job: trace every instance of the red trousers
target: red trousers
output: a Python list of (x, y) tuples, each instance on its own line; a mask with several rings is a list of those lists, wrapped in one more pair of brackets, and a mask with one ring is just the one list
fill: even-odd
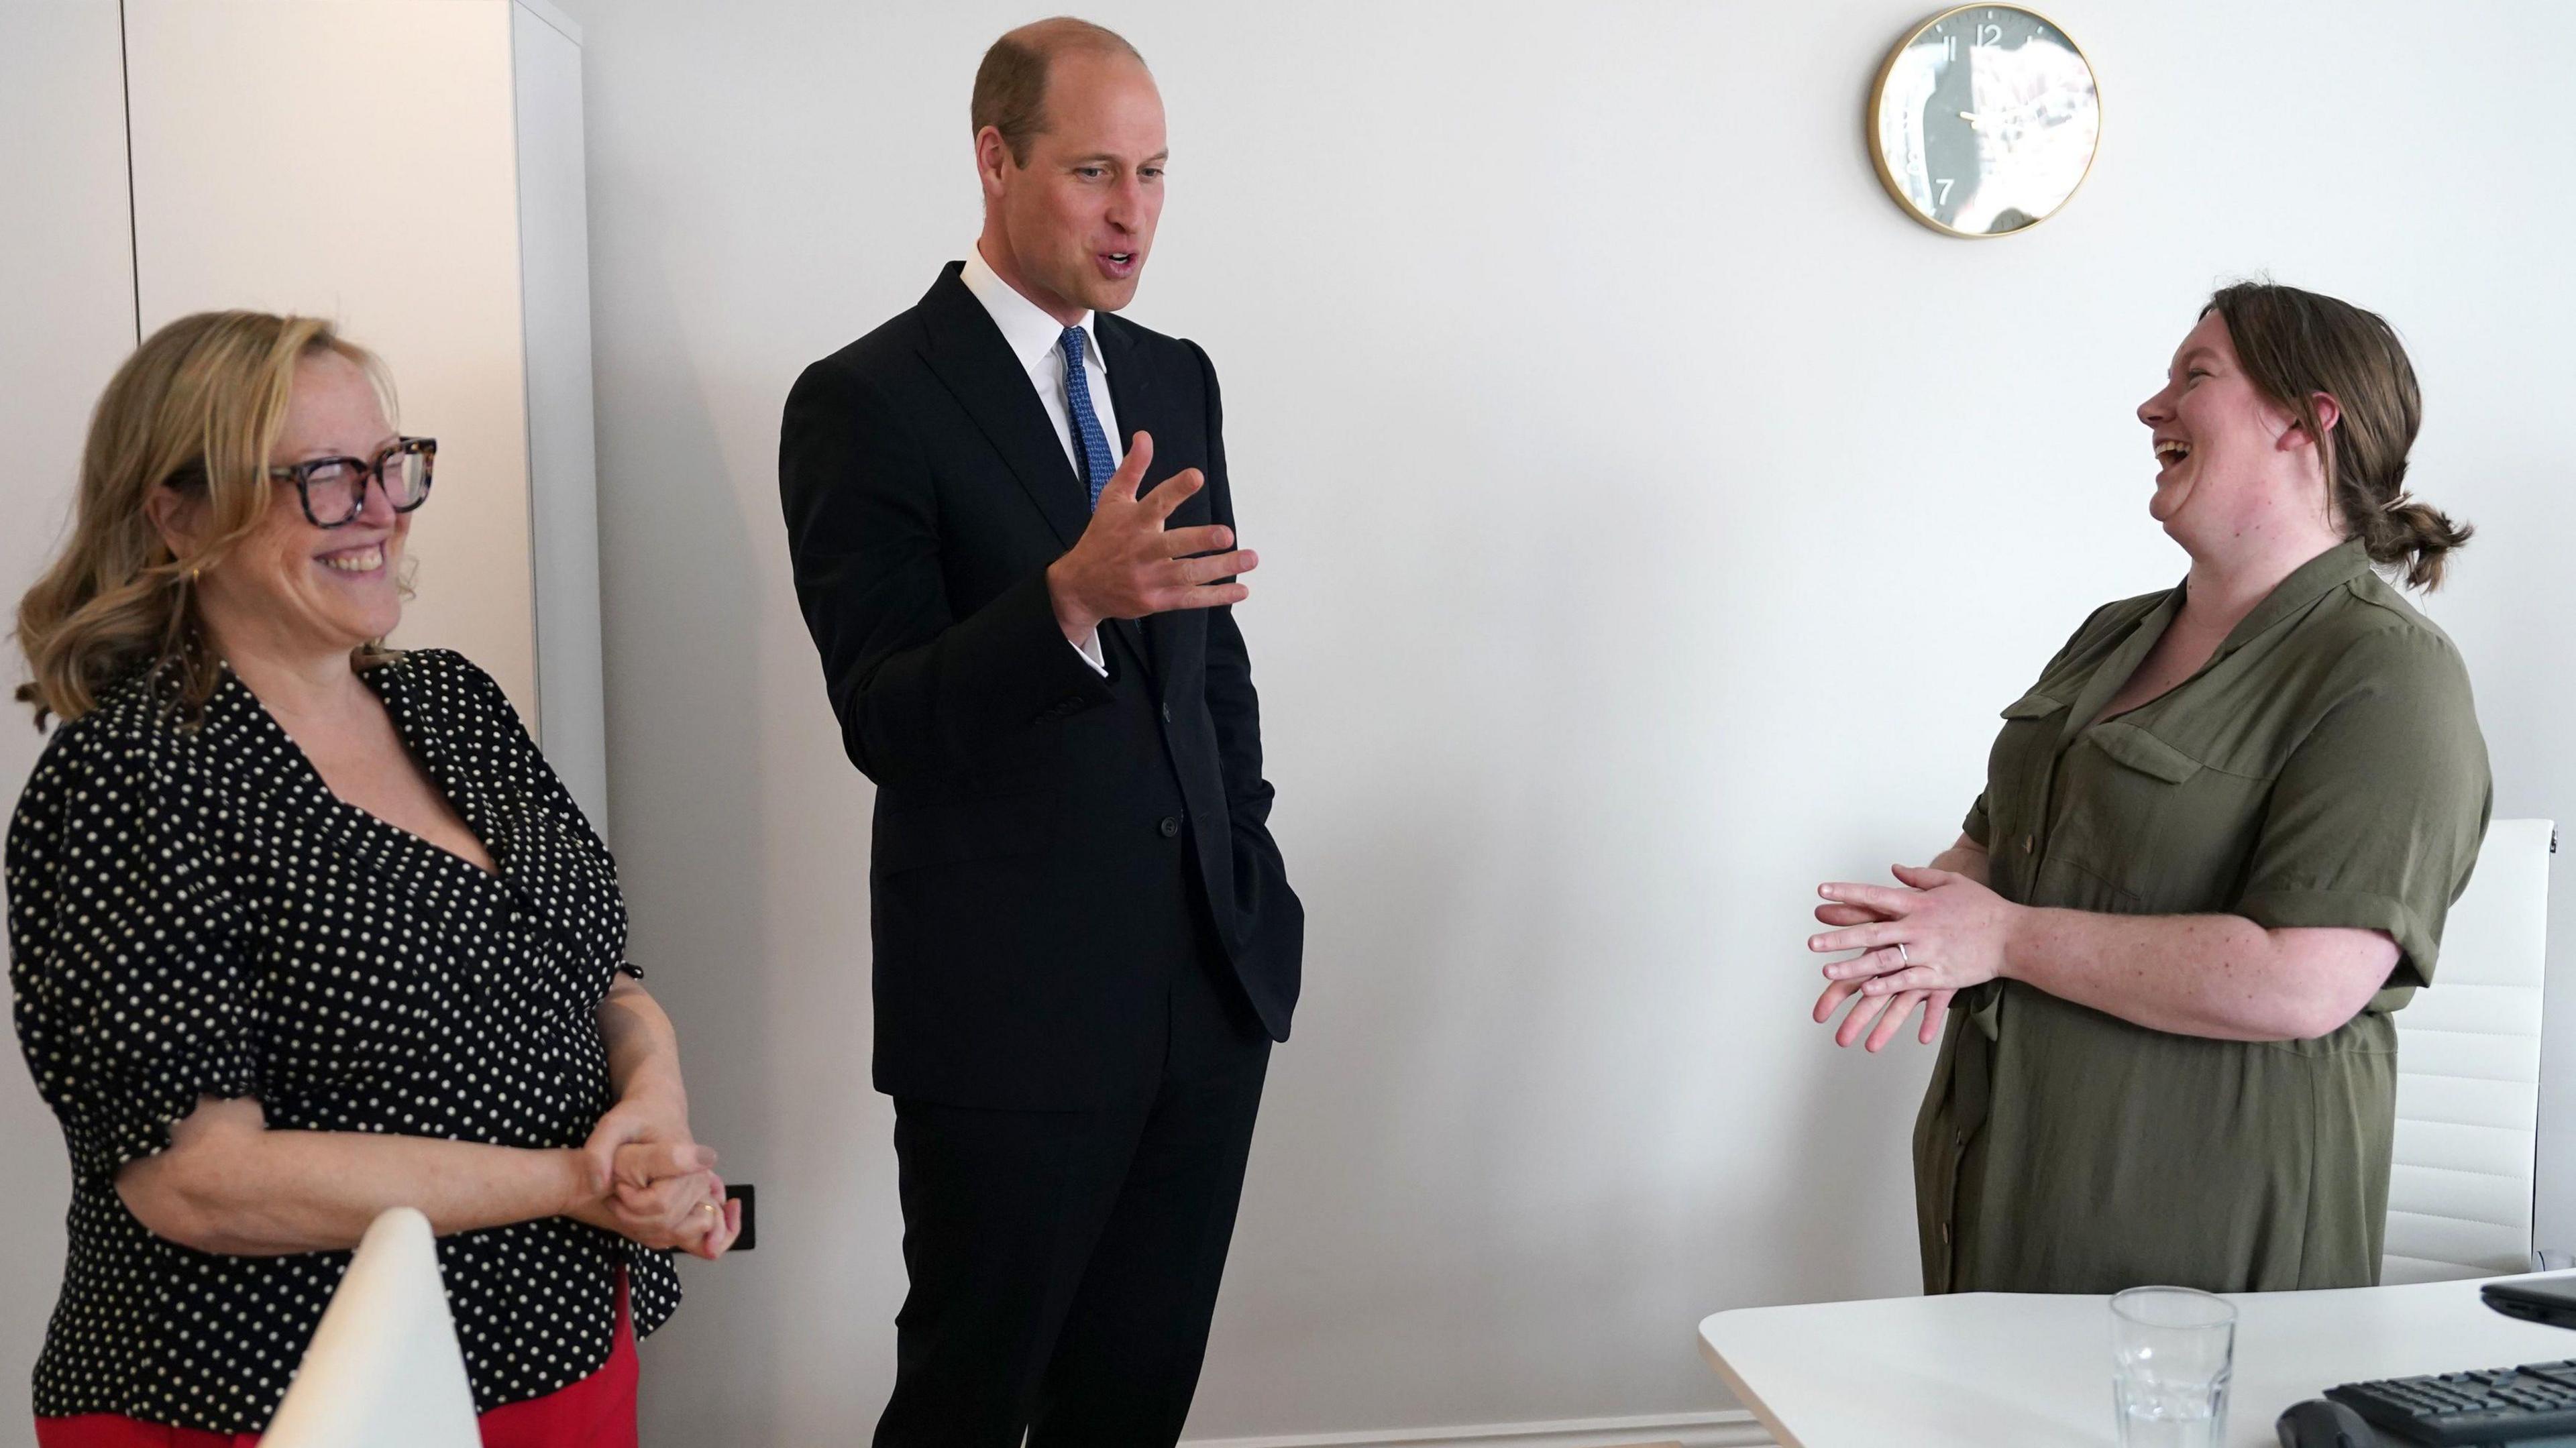
[[(479, 1416), (482, 1448), (638, 1448), (637, 1410), (638, 1363), (625, 1279), (621, 1272), (617, 1296), (617, 1318), (611, 1356), (597, 1373), (550, 1394), (494, 1409)], [(35, 1420), (38, 1448), (256, 1448), (261, 1435), (220, 1433), (151, 1424), (114, 1414), (89, 1414)]]

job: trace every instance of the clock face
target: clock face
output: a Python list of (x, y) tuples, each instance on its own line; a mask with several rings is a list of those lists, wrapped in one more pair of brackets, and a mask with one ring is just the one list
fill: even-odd
[(1902, 40), (1888, 58), (1873, 90), (1869, 122), (1873, 156), (1888, 191), (1919, 221), (1952, 235), (1998, 236), (2029, 227), (2062, 207), (2084, 179), (2099, 143), (2100, 109), (2095, 77), (2079, 49), (2052, 23), (2028, 9), (1973, 4), (1936, 15)]

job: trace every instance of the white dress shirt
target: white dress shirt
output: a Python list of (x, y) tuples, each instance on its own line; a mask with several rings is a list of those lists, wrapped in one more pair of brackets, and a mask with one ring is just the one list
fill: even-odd
[[(1083, 464), (1074, 442), (1072, 418), (1066, 387), (1066, 361), (1061, 340), (1064, 326), (1001, 279), (982, 258), (979, 247), (970, 247), (960, 279), (986, 310), (1026, 372), (1077, 480), (1082, 476)], [(1123, 464), (1124, 449), (1092, 313), (1086, 310), (1074, 325), (1084, 334), (1084, 378), (1091, 406), (1107, 440), (1113, 467)], [(1104, 678), (1108, 670), (1096, 630), (1071, 646)]]

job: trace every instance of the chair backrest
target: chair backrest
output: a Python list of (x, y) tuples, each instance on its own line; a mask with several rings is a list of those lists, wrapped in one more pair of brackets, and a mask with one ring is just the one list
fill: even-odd
[(401, 1207), (383, 1213), (368, 1229), (264, 1438), (261, 1448), (479, 1448), (480, 1438), (471, 1390), (440, 1275), (431, 1225), (419, 1211)]
[(2470, 886), (2448, 915), (2434, 984), (2395, 1015), (2399, 1045), (2395, 1144), (2381, 1280), (2402, 1283), (2527, 1271), (2532, 1238), (2548, 882), (2554, 825), (2547, 820), (2496, 820), (2489, 827)]

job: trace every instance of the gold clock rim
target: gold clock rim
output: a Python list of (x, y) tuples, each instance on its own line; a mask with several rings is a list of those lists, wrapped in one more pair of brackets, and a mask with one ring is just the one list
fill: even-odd
[[(1979, 0), (1975, 3), (1954, 5), (1928, 16), (1902, 34), (1884, 58), (1871, 85), (1864, 112), (1865, 138), (1879, 181), (1904, 214), (1926, 228), (1948, 237), (1972, 240), (1999, 240), (2027, 233), (2066, 210), (2078, 194), (2100, 157), (2103, 116), (2106, 111), (2098, 69), (2071, 32), (2052, 16), (2030, 6), (1999, 0)], [(1898, 58), (1924, 33), (1948, 19), (1974, 10), (2012, 8), (2053, 27), (2083, 64), (2093, 83), (2096, 97), (2097, 127), (2096, 143), (2077, 182), (2050, 211), (2026, 226), (2006, 232), (1970, 232), (1947, 225), (1919, 208), (1894, 176), (1882, 150), (1878, 122), (1886, 85)]]

